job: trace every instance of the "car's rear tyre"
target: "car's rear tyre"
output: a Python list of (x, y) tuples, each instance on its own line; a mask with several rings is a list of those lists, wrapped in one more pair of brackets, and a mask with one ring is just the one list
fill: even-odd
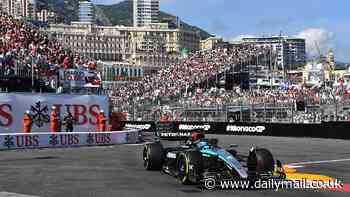
[(263, 173), (271, 173), (274, 171), (275, 163), (273, 156), (269, 150), (261, 148), (262, 149), (255, 149), (251, 151), (250, 152), (247, 162), (248, 171), (252, 172)]
[(191, 152), (181, 153), (180, 154), (177, 159), (177, 163), (176, 174), (178, 179), (181, 183), (186, 185), (191, 184), (198, 184), (200, 180), (200, 178), (202, 171), (202, 158), (200, 153), (196, 151), (189, 151)]
[(151, 144), (146, 144), (144, 147), (143, 152), (144, 168), (147, 170), (161, 170), (164, 160), (165, 154), (164, 149), (161, 143), (153, 143)]

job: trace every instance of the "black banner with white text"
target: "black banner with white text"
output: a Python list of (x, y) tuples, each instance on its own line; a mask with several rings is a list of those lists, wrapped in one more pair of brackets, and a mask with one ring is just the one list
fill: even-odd
[[(346, 139), (350, 139), (350, 122), (325, 122), (318, 124), (293, 124), (271, 123), (245, 123), (237, 122), (233, 123), (221, 122), (173, 122), (171, 123), (166, 123), (168, 125), (172, 125), (171, 127), (172, 133), (187, 133), (195, 130), (199, 130), (203, 131), (207, 134), (241, 135), (269, 136), (284, 137), (300, 137), (323, 138)], [(165, 123), (146, 122), (137, 122), (127, 121), (122, 124), (139, 129), (146, 132), (156, 132), (160, 125)]]

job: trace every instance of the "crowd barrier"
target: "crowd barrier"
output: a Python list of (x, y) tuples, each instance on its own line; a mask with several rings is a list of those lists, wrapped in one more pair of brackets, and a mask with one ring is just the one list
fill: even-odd
[[(242, 135), (268, 136), (285, 137), (300, 137), (323, 138), (345, 139), (350, 140), (350, 122), (323, 122), (319, 124), (294, 124), (272, 123), (240, 123), (238, 122), (234, 123), (212, 122), (171, 122), (173, 132), (183, 133), (195, 130), (196, 129), (200, 129), (204, 131), (208, 134)], [(123, 125), (130, 128), (137, 128), (147, 132), (155, 131), (158, 126), (157, 125), (162, 123), (148, 122), (140, 122), (128, 121), (123, 123)]]
[(101, 132), (82, 132), (64, 133), (66, 132), (58, 133), (33, 133), (25, 134), (21, 133), (15, 134), (17, 133), (0, 134), (0, 150), (24, 149), (47, 148), (66, 148), (71, 147), (94, 146), (106, 145), (129, 144), (139, 143), (139, 130), (129, 130), (127, 131)]

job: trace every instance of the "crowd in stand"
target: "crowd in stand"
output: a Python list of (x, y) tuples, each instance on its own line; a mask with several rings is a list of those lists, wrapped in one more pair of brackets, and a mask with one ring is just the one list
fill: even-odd
[(181, 97), (179, 104), (191, 107), (206, 107), (215, 106), (232, 105), (236, 105), (271, 104), (280, 105), (297, 103), (295, 102), (300, 101), (304, 101), (310, 105), (323, 105), (332, 104), (336, 102), (348, 100), (348, 94), (346, 90), (342, 90), (341, 87), (335, 88), (327, 87), (319, 88), (315, 89), (302, 87), (303, 88), (275, 89), (259, 89), (243, 90), (238, 87), (231, 91), (226, 91), (223, 89), (212, 88), (209, 90), (204, 92), (203, 90), (199, 89), (195, 91), (194, 95), (190, 94), (186, 97)]
[(245, 105), (256, 104), (281, 103), (279, 104), (287, 103), (291, 103), (299, 96), (297, 91), (287, 91), (273, 90), (261, 89), (243, 90), (238, 87), (231, 91), (226, 91), (222, 89), (213, 88), (205, 92), (199, 89), (195, 92), (193, 96), (189, 93), (188, 97), (184, 97), (180, 100), (180, 104), (188, 106), (197, 107), (201, 106), (204, 107), (216, 106), (231, 105)]
[(52, 39), (37, 28), (30, 24), (20, 20), (16, 20), (11, 17), (4, 14), (0, 14), (0, 69), (2, 76), (16, 76), (21, 71), (28, 74), (32, 69), (32, 65), (36, 75), (47, 80), (52, 76), (56, 76), (59, 69), (63, 69), (76, 68), (86, 70), (96, 70), (96, 62), (88, 59), (85, 59), (65, 48)]
[(254, 61), (259, 54), (267, 53), (268, 49), (260, 47), (256, 48), (249, 45), (245, 45), (241, 46), (238, 46), (232, 49), (219, 49), (208, 51), (199, 51), (190, 55), (179, 63), (159, 70), (157, 74), (150, 76), (146, 76), (140, 81), (131, 83), (120, 87), (114, 88), (110, 90), (110, 95), (114, 102), (128, 106), (134, 102), (141, 103), (156, 103), (160, 100), (171, 100), (175, 98), (178, 98), (190, 89), (197, 86), (204, 81), (223, 72), (228, 69), (233, 65), (241, 63), (248, 63)]
[[(279, 121), (302, 123), (313, 123), (323, 121), (349, 120), (350, 116), (349, 111), (344, 111), (343, 108), (349, 106), (349, 96), (344, 87), (331, 87), (327, 86), (316, 88), (308, 88), (299, 86), (299, 88), (294, 87), (285, 89), (259, 89), (243, 90), (238, 87), (231, 91), (227, 91), (223, 89), (213, 88), (206, 91), (203, 89), (197, 89), (196, 91), (185, 94), (176, 102), (172, 102), (171, 106), (167, 105), (162, 107), (156, 106), (154, 111), (149, 113), (167, 114), (175, 120), (198, 120), (202, 121), (225, 120), (227, 114), (219, 111), (222, 110), (227, 110), (227, 107), (235, 107), (236, 111), (249, 109), (254, 111), (251, 114), (253, 119), (248, 121), (264, 121), (281, 122)], [(304, 107), (298, 107), (300, 101)], [(255, 118), (255, 111), (259, 114)], [(148, 118), (153, 116), (148, 114)], [(187, 113), (181, 113), (187, 110)], [(238, 111), (236, 115), (240, 116)]]
[[(111, 100), (122, 110), (136, 104), (136, 108), (148, 104), (154, 105), (152, 110), (161, 113), (160, 104), (165, 100), (182, 107), (222, 107), (230, 105), (265, 105), (290, 106), (299, 101), (304, 101), (308, 105), (330, 105), (341, 102), (349, 104), (349, 94), (343, 86), (332, 87), (326, 86), (314, 88), (298, 87), (279, 89), (259, 89), (243, 90), (237, 87), (231, 91), (215, 88), (203, 89), (200, 84), (220, 74), (236, 65), (243, 64), (256, 64), (256, 56), (269, 54), (272, 49), (265, 47), (254, 47), (250, 45), (240, 45), (229, 49), (217, 49), (209, 51), (199, 51), (191, 54), (176, 64), (164, 67), (155, 74), (146, 76), (139, 81), (134, 81), (118, 87), (112, 87), (108, 91)], [(0, 76), (17, 76), (19, 71), (29, 74), (33, 68), (35, 73), (42, 78), (49, 81), (52, 76), (57, 76), (58, 71), (71, 68), (96, 72), (96, 62), (82, 57), (65, 48), (56, 41), (33, 26), (20, 20), (16, 20), (4, 14), (0, 14)], [(322, 115), (318, 112), (302, 112), (294, 114), (294, 122), (308, 120), (312, 122), (320, 120)]]
[[(222, 108), (226, 106), (241, 105), (247, 106), (256, 105), (262, 105), (268, 107), (282, 107), (294, 110), (297, 102), (302, 101), (309, 106), (331, 105), (337, 102), (348, 102), (348, 92), (342, 87), (330, 87), (328, 86), (308, 88), (301, 86), (295, 86), (288, 88), (243, 90), (238, 87), (231, 91), (216, 88), (206, 89), (200, 88), (199, 84), (223, 72), (227, 69), (231, 69), (233, 65), (238, 65), (243, 63), (247, 65), (251, 64), (254, 65), (256, 57), (270, 52), (269, 48), (257, 48), (247, 45), (242, 45), (230, 50), (226, 49), (218, 49), (210, 51), (199, 51), (190, 55), (179, 63), (162, 69), (155, 75), (145, 77), (140, 81), (127, 84), (116, 88), (110, 89), (110, 96), (116, 105), (122, 110), (143, 113), (150, 117), (154, 117), (154, 114), (169, 114), (163, 107), (167, 106), (185, 108), (201, 108), (209, 107)], [(324, 118), (321, 112), (306, 111), (302, 112), (294, 112), (292, 121), (297, 122), (317, 122)], [(175, 119), (184, 118), (178, 115), (170, 114)], [(150, 108), (146, 109), (145, 107), (147, 103), (153, 103)], [(172, 101), (170, 102), (159, 102), (162, 100)]]

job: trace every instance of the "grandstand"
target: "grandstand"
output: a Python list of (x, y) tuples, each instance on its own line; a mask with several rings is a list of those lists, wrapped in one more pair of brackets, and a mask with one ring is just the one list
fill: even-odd
[[(101, 77), (98, 72), (96, 61), (76, 54), (60, 45), (33, 25), (29, 25), (22, 21), (16, 20), (6, 15), (0, 14), (0, 90), (5, 92), (24, 91), (68, 93), (93, 94), (108, 94), (116, 111), (128, 112), (130, 120), (158, 120), (165, 114), (179, 121), (212, 121), (287, 122), (308, 123), (335, 120), (350, 120), (348, 87), (342, 84), (334, 87), (332, 83), (326, 83), (318, 87), (307, 88), (300, 84), (295, 84), (285, 79), (283, 85), (261, 88), (258, 84), (258, 77), (264, 76), (266, 79), (274, 66), (270, 47), (254, 47), (248, 44), (235, 45), (230, 48), (220, 48), (210, 51), (199, 51), (191, 54), (176, 64), (162, 68), (156, 74), (144, 76), (140, 81), (132, 81), (116, 86), (112, 86), (102, 89), (101, 82)], [(248, 74), (246, 79), (235, 79), (236, 76), (242, 76), (246, 73)], [(242, 85), (246, 82), (252, 86)], [(301, 102), (303, 107), (298, 106)]]
[(20, 20), (13, 19), (12, 17), (5, 14), (0, 14), (0, 75), (1, 91), (6, 91), (10, 92), (17, 91), (40, 91), (47, 92), (54, 91), (61, 86), (62, 92), (71, 92), (78, 88), (75, 86), (64, 87), (64, 80), (69, 80), (73, 83), (77, 79), (73, 74), (66, 78), (59, 76), (60, 72), (71, 69), (80, 71), (88, 74), (84, 78), (85, 83), (80, 83), (81, 87), (89, 86), (99, 87), (100, 82), (96, 70), (96, 62), (90, 59), (84, 58), (68, 49), (64, 48), (54, 40), (44, 33), (38, 28), (33, 25)]

